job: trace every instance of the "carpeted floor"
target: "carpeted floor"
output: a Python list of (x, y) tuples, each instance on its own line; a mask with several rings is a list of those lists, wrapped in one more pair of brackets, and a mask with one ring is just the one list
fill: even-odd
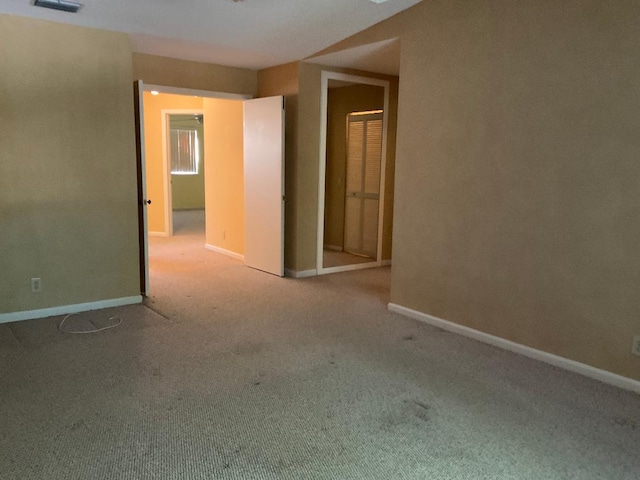
[(172, 210), (173, 228), (173, 233), (175, 236), (204, 234), (205, 230), (205, 209), (188, 209), (184, 210)]
[(375, 262), (374, 258), (356, 255), (346, 252), (341, 252), (325, 249), (323, 253), (323, 267), (328, 268), (338, 266), (352, 265), (357, 264)]
[(151, 295), (144, 305), (81, 314), (70, 318), (64, 327), (81, 329), (109, 324), (108, 316), (119, 315), (124, 321), (118, 327), (91, 335), (62, 334), (56, 329), (62, 317), (0, 325), (0, 479), (607, 479), (640, 479), (640, 396), (427, 326), (388, 312), (389, 267), (299, 280), (278, 278), (247, 268), (237, 261), (203, 249), (204, 236), (196, 231), (173, 238), (151, 238)]

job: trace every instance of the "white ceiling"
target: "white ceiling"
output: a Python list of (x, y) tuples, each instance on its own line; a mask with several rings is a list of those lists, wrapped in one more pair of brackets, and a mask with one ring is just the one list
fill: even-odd
[[(130, 35), (134, 51), (138, 52), (254, 69), (258, 69), (302, 59), (420, 2), (420, 0), (390, 0), (379, 5), (369, 0), (94, 0), (79, 0), (85, 5), (75, 14), (34, 7), (31, 0), (0, 0), (0, 12), (126, 33)], [(350, 53), (357, 61), (357, 50)], [(362, 53), (371, 56), (370, 50)]]

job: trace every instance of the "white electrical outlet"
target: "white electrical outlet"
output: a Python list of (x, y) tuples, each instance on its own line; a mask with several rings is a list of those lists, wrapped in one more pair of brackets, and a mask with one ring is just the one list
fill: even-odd
[(635, 335), (633, 341), (632, 352), (635, 356), (636, 355), (640, 356), (640, 335)]
[(37, 293), (41, 292), (42, 288), (42, 282), (41, 278), (31, 278), (31, 289), (33, 293)]

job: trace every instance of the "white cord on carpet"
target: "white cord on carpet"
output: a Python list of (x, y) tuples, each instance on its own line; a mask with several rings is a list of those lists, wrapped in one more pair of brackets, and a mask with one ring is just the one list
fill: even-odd
[(68, 318), (76, 314), (72, 313), (65, 316), (58, 326), (59, 331), (63, 333), (76, 334), (83, 334), (94, 333), (109, 329), (114, 328), (121, 324), (123, 320), (121, 317), (114, 316), (109, 318), (109, 320), (113, 320), (118, 319), (119, 321), (115, 324), (100, 328), (91, 330), (80, 331), (64, 330), (62, 329), (63, 325)]

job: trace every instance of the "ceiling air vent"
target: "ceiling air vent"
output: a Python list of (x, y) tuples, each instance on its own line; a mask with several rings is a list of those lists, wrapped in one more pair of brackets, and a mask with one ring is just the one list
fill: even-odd
[(32, 3), (35, 6), (59, 10), (67, 12), (76, 13), (82, 6), (82, 4), (73, 1), (65, 0), (36, 0)]

